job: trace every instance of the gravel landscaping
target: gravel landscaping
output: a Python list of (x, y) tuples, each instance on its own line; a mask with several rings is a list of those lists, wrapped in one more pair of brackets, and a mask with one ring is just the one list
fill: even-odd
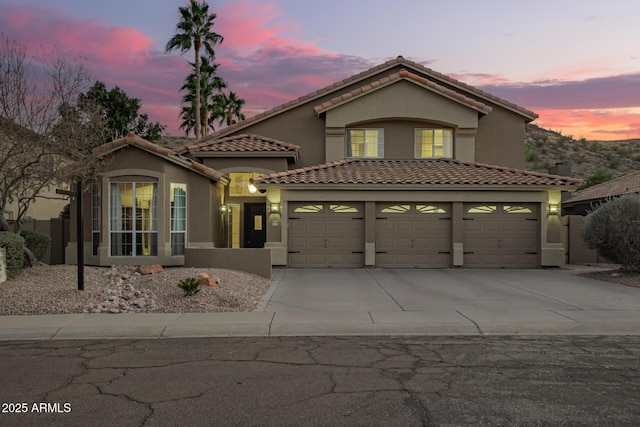
[[(155, 274), (143, 275), (135, 272), (135, 267), (114, 266), (110, 267), (85, 267), (85, 290), (77, 291), (77, 267), (71, 265), (41, 266), (25, 269), (19, 277), (0, 284), (0, 315), (34, 315), (94, 312), (125, 313), (137, 312), (176, 313), (253, 311), (271, 285), (269, 279), (242, 272), (222, 269), (168, 267)], [(183, 292), (177, 285), (179, 281), (191, 277), (197, 277), (202, 272), (219, 283), (219, 287), (200, 286), (200, 292), (193, 296), (185, 297)]]
[(623, 285), (631, 287), (640, 288), (640, 272), (620, 269), (621, 270), (592, 272), (580, 274), (580, 276), (589, 278)]

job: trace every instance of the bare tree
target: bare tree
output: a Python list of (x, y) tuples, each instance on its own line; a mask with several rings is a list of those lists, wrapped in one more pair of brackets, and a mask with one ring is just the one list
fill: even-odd
[(87, 155), (92, 147), (103, 143), (106, 130), (103, 119), (88, 105), (79, 106), (77, 102), (79, 94), (88, 88), (90, 80), (88, 72), (79, 58), (71, 57), (59, 50), (55, 50), (43, 59), (37, 60), (28, 54), (26, 46), (0, 35), (0, 231), (9, 231), (9, 226), (3, 215), (8, 203), (15, 202), (18, 206), (16, 221), (18, 229), (30, 205), (46, 187), (76, 179), (96, 176), (99, 165), (92, 161), (87, 161)]

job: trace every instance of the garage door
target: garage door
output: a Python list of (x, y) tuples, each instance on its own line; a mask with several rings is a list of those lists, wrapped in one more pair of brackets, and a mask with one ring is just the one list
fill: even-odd
[(535, 268), (538, 264), (537, 258), (538, 238), (538, 205), (534, 204), (464, 204), (464, 266), (471, 268)]
[(319, 267), (358, 268), (364, 266), (364, 203), (297, 203), (290, 202), (288, 208), (289, 216), (288, 263), (289, 267)]
[(384, 268), (449, 268), (451, 263), (451, 204), (409, 203), (377, 204), (376, 229), (376, 266)]

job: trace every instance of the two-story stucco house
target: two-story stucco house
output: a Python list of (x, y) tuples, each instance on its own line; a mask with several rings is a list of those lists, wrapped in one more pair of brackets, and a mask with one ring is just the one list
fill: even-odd
[[(148, 143), (120, 140), (99, 149), (98, 153), (111, 152), (117, 159), (93, 197), (93, 230), (85, 220), (85, 229), (100, 235), (91, 242), (85, 237), (85, 250), (95, 264), (114, 264), (124, 260), (179, 265), (185, 261), (181, 251), (174, 248), (178, 234), (181, 247), (270, 248), (272, 264), (292, 267), (473, 268), (531, 268), (564, 264), (559, 205), (561, 191), (573, 191), (580, 181), (571, 178), (524, 171), (524, 125), (537, 117), (535, 113), (400, 57), (260, 114), (169, 153), (161, 152)], [(143, 204), (153, 206), (149, 217), (132, 203), (140, 190), (150, 194)], [(183, 165), (179, 175), (162, 164)], [(176, 204), (175, 186), (181, 187), (181, 205)], [(146, 241), (157, 242), (150, 253)], [(124, 217), (137, 218), (124, 226)], [(127, 203), (133, 207), (124, 214)]]

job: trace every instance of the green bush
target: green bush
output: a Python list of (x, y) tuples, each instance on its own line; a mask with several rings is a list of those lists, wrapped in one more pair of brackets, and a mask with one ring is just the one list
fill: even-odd
[(624, 196), (605, 202), (592, 212), (587, 215), (581, 231), (583, 239), (589, 247), (597, 249), (601, 255), (632, 270), (640, 270), (640, 195), (634, 194)]
[(50, 236), (40, 233), (34, 231), (26, 230), (21, 230), (20, 234), (25, 240), (25, 244), (27, 248), (31, 251), (38, 260), (40, 260), (44, 258), (51, 247), (51, 240)]
[(606, 182), (614, 178), (612, 173), (604, 169), (599, 168), (595, 173), (587, 178), (583, 185), (577, 189), (580, 190), (602, 183)]
[(178, 285), (184, 292), (184, 296), (191, 296), (196, 294), (200, 291), (199, 287), (201, 282), (196, 278), (190, 277), (183, 280), (179, 281)]
[(11, 232), (0, 232), (0, 247), (6, 248), (6, 264), (7, 275), (9, 279), (15, 278), (21, 274), (23, 267), (24, 259), (23, 248), (25, 245), (25, 239), (18, 234)]

